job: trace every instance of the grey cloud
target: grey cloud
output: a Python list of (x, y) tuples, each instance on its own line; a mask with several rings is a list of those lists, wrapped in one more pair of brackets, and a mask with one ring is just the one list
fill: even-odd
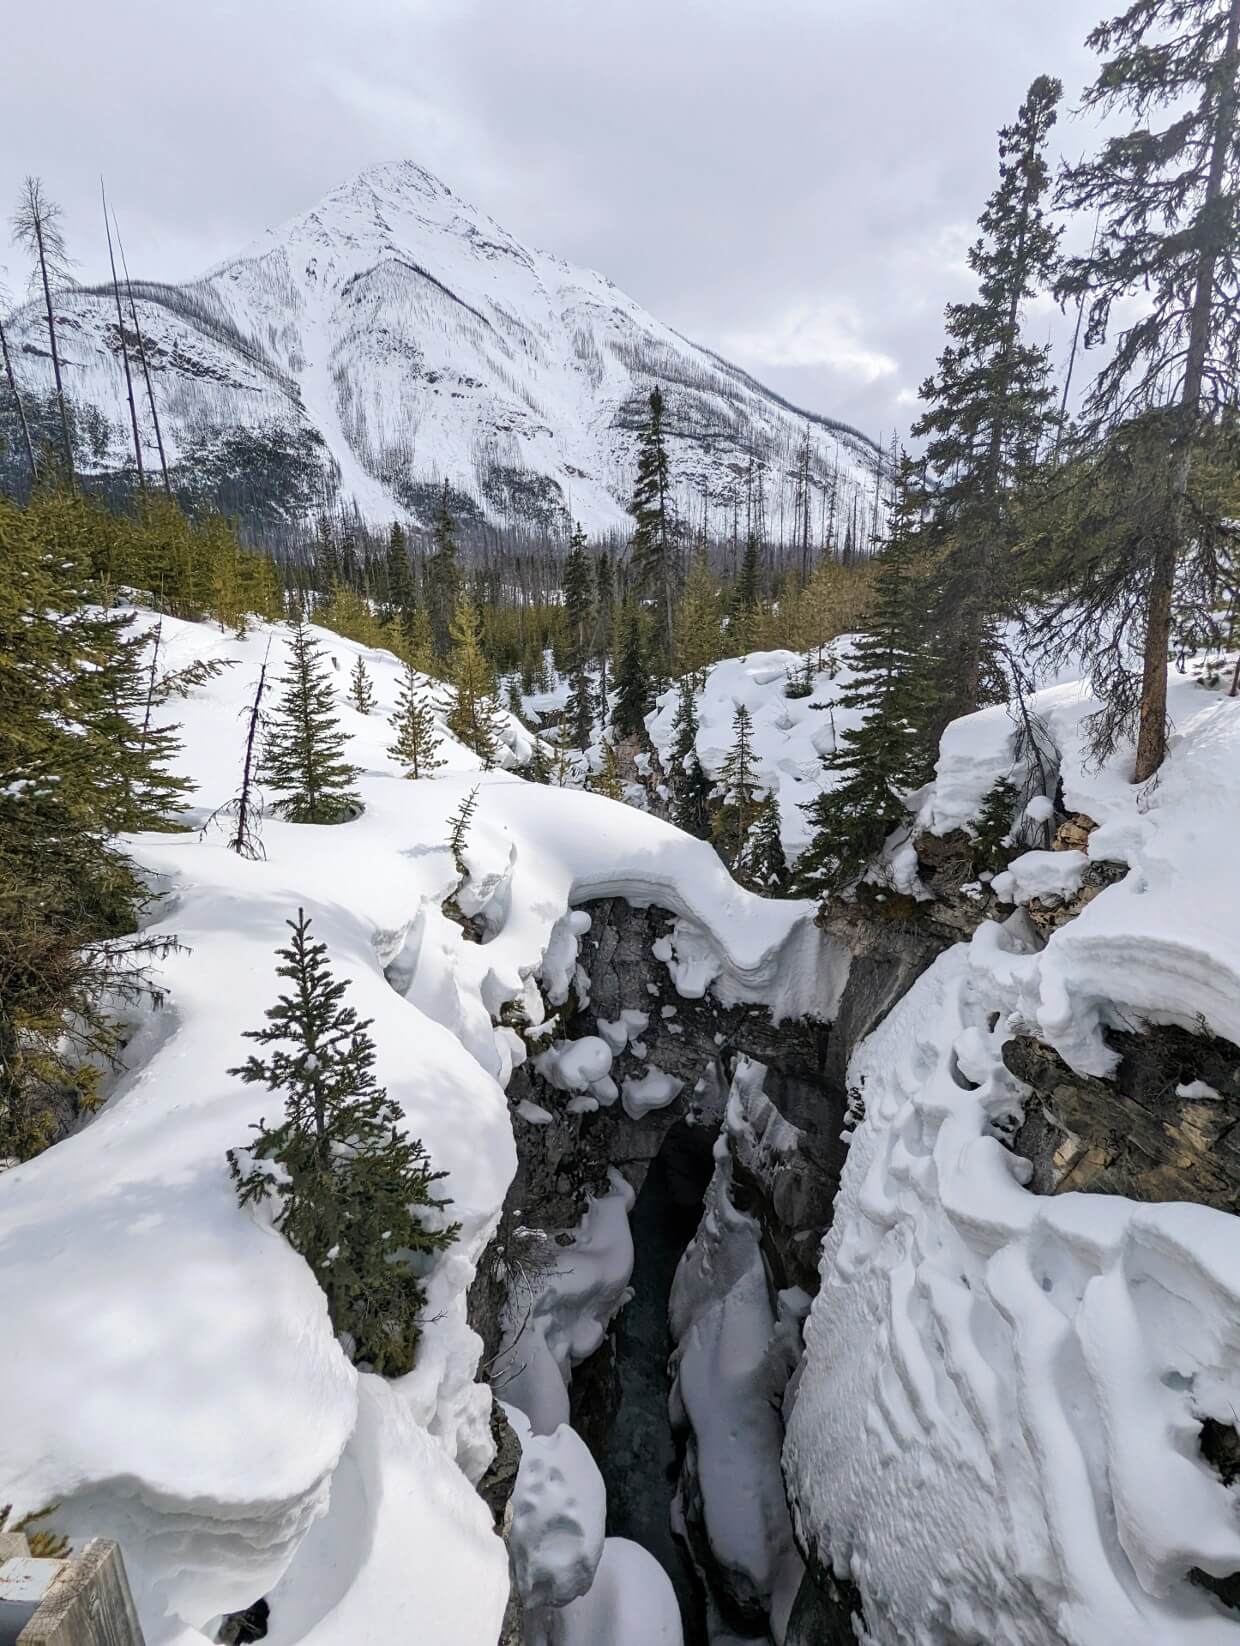
[[(1037, 72), (1060, 73), (1073, 100), (1092, 68), (1081, 42), (1096, 14), (1089, 0), (553, 0), (221, 0), (206, 6), (186, 0), (65, 0), (14, 10), (5, 22), (6, 98), (0, 113), (0, 207), (8, 208), (24, 171), (37, 171), (64, 206), (71, 247), (87, 272), (100, 273), (104, 256), (96, 195), (102, 169), (122, 219), (131, 266), (161, 278), (186, 278), (231, 253), (371, 161), (414, 157), (523, 238), (599, 269), (688, 336), (725, 350), (795, 401), (881, 431), (909, 423), (909, 399), (940, 347), (942, 304), (968, 291), (961, 255), (994, 177), (994, 137)], [(1075, 154), (1089, 138), (1065, 115), (1059, 146)]]

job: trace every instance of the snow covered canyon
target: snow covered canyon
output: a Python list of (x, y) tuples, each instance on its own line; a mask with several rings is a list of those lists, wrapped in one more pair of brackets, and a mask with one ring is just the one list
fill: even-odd
[[(1228, 1137), (1240, 1111), (1240, 947), (1232, 823), (1240, 802), (1240, 703), (1182, 676), (1171, 682), (1176, 748), (1159, 784), (1136, 792), (1119, 765), (1090, 772), (1081, 747), (1087, 692), (1068, 682), (1038, 694), (1051, 761), (1036, 781), (1013, 765), (1012, 723), (997, 710), (949, 727), (914, 842), (892, 856), (891, 878), (848, 917), (741, 891), (709, 848), (653, 817), (595, 795), (524, 782), (529, 735), (510, 721), (504, 769), (487, 773), (456, 743), (433, 781), (406, 782), (385, 752), (399, 668), (384, 652), (367, 653), (379, 707), (363, 716), (343, 700), (357, 646), (325, 633), (361, 783), (363, 815), (333, 829), (265, 822), (265, 861), (239, 861), (215, 831), (134, 837), (130, 849), (165, 895), (154, 928), (178, 936), (100, 1114), (0, 1183), (6, 1352), (0, 1359), (0, 1502), (56, 1507), (57, 1528), (121, 1540), (150, 1646), (201, 1646), (227, 1616), (266, 1596), (272, 1646), (424, 1639), (442, 1646), (566, 1646), (874, 1642), (881, 1646), (1220, 1646), (1235, 1639), (1240, 1540), (1233, 1441), (1240, 1391), (1239, 1173)], [(348, 1363), (304, 1263), (232, 1190), (225, 1162), (265, 1099), (226, 1075), (275, 994), (274, 951), (296, 907), (309, 911), (379, 1048), (379, 1075), (442, 1169), (461, 1239), (432, 1269), (421, 1357), (408, 1377), (387, 1382)], [(257, 626), (244, 639), (164, 618), (167, 667), (218, 656), (237, 661), (177, 705), (196, 826), (235, 790), (243, 708), (269, 642), (278, 669), (286, 634)], [(1026, 846), (994, 880), (970, 872), (969, 825), (999, 775), (1024, 787)], [(446, 847), (447, 820), (478, 785), (463, 882)], [(670, 1349), (672, 1428), (660, 1428), (658, 1359)], [(659, 1533), (655, 1481), (689, 1558)], [(731, 663), (747, 694), (780, 690)]]

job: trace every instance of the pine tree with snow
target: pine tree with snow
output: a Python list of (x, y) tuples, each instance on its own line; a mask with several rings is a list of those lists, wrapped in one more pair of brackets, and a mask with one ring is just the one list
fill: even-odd
[(350, 701), (360, 714), (368, 714), (374, 709), (375, 701), (371, 679), (363, 658), (359, 653), (351, 673), (349, 693)]
[(712, 821), (712, 833), (717, 851), (739, 880), (745, 878), (748, 868), (751, 828), (757, 819), (759, 805), (752, 735), (752, 721), (747, 707), (742, 703), (737, 705), (733, 721), (734, 742), (721, 768), (717, 788), (719, 802)]
[(332, 977), (325, 944), (310, 939), (310, 920), (300, 909), (277, 973), (291, 985), (267, 1013), (267, 1025), (246, 1036), (271, 1052), (267, 1058), (252, 1054), (229, 1074), (283, 1096), (284, 1119), (272, 1127), (262, 1118), (254, 1128), (256, 1139), (245, 1149), (228, 1151), (228, 1161), (240, 1204), (274, 1205), (274, 1225), (306, 1261), (326, 1296), (331, 1323), (356, 1362), (393, 1378), (408, 1372), (414, 1363), (425, 1292), (418, 1273), (425, 1261), (451, 1244), (458, 1226), (445, 1226), (442, 1212), (447, 1202), (432, 1192), (442, 1173), (432, 1172), (422, 1143), (408, 1136), (399, 1107), (376, 1082), (371, 1024), (342, 1002), (348, 984)]
[(673, 724), (673, 741), (669, 756), (668, 780), (671, 798), (671, 816), (679, 827), (701, 839), (709, 839), (711, 785), (701, 765), (696, 746), (698, 727), (693, 680), (687, 676), (682, 679), (676, 715)]
[(611, 715), (612, 726), (620, 736), (643, 738), (645, 734), (645, 716), (653, 706), (650, 667), (645, 644), (641, 614), (630, 602), (623, 609), (617, 627), (617, 654), (614, 667), (612, 686), (616, 699)]
[(260, 782), (276, 799), (273, 809), (291, 823), (336, 824), (356, 815), (360, 803), (353, 786), (359, 773), (345, 758), (348, 740), (337, 719), (334, 689), (327, 671), (325, 651), (302, 618), (294, 620), (287, 669), (279, 681), (285, 692), (270, 713), (266, 727)]
[(749, 884), (769, 894), (779, 894), (786, 888), (789, 878), (789, 868), (782, 843), (780, 810), (777, 795), (773, 789), (760, 799), (756, 820), (751, 830), (747, 856), (747, 878)]
[(458, 600), (450, 629), (452, 646), (449, 662), (449, 673), (455, 696), (447, 721), (448, 730), (481, 758), (485, 770), (496, 762), (500, 745), (500, 723), (493, 700), (495, 685), (493, 676), (482, 650), (480, 617), (472, 600), (463, 593)]
[(906, 795), (930, 777), (937, 747), (929, 725), (937, 703), (933, 683), (935, 657), (929, 646), (925, 591), (925, 554), (908, 513), (900, 515), (895, 534), (879, 556), (874, 608), (867, 629), (860, 635), (852, 653), (853, 677), (840, 694), (840, 704), (866, 715), (860, 727), (844, 730), (825, 764), (831, 785), (804, 808), (814, 828), (810, 843), (796, 864), (794, 879), (798, 889), (814, 895), (843, 891), (861, 876), (893, 830), (906, 818)]
[(669, 465), (664, 432), (664, 398), (657, 384), (649, 398), (649, 419), (640, 436), (636, 480), (629, 508), (635, 522), (631, 553), (638, 588), (652, 596), (659, 612), (665, 656), (670, 660), (675, 649), (674, 612), (679, 573), (675, 530), (671, 515)]
[(979, 221), (981, 234), (967, 256), (978, 281), (978, 295), (970, 302), (948, 304), (946, 315), (947, 345), (920, 392), (925, 408), (912, 433), (925, 441), (924, 462), (927, 479), (920, 501), (928, 512), (932, 540), (941, 547), (933, 577), (933, 614), (942, 637), (939, 726), (988, 702), (1006, 701), (1008, 688), (998, 648), (997, 620), (1012, 607), (1014, 554), (1018, 536), (1012, 502), (1032, 474), (1056, 419), (1049, 347), (1025, 342), (1021, 322), (1028, 301), (1054, 277), (1061, 230), (1051, 223), (1044, 202), (1049, 179), (1045, 151), (1062, 92), (1059, 81), (1043, 76), (1032, 83), (1015, 123), (999, 132), (999, 182)]
[(387, 752), (402, 765), (407, 777), (413, 780), (429, 777), (446, 762), (438, 756), (442, 743), (431, 707), (426, 699), (422, 683), (417, 672), (406, 664), (398, 692), (395, 711), (391, 721), (394, 739)]

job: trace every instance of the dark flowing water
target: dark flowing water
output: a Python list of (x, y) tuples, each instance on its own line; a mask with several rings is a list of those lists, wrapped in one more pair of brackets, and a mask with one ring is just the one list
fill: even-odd
[(712, 1167), (710, 1130), (680, 1123), (671, 1130), (643, 1185), (630, 1219), (636, 1257), (631, 1282), (635, 1295), (617, 1319), (614, 1370), (619, 1386), (619, 1402), (610, 1432), (599, 1440), (597, 1458), (608, 1494), (607, 1532), (640, 1543), (659, 1560), (673, 1582), (679, 1598), (687, 1646), (705, 1643), (704, 1598), (685, 1551), (672, 1532), (669, 1517), (680, 1461), (668, 1415), (669, 1378), (666, 1364), (673, 1347), (667, 1317), (669, 1295), (677, 1264), (697, 1228)]

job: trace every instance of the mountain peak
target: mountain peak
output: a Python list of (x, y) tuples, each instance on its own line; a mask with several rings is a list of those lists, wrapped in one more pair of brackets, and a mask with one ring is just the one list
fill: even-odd
[[(334, 497), (374, 522), (428, 518), (447, 480), (458, 515), (557, 533), (570, 512), (590, 533), (625, 532), (638, 436), (653, 386), (663, 388), (676, 499), (686, 521), (730, 537), (761, 496), (773, 532), (797, 516), (798, 454), (811, 431), (812, 532), (838, 535), (863, 496), (873, 497), (876, 450), (863, 434), (789, 405), (735, 366), (686, 340), (598, 274), (527, 246), (411, 158), (372, 164), (336, 186), (321, 201), (188, 288), (145, 286), (143, 325), (158, 353), (167, 437), (175, 451), (222, 447), (239, 431), (272, 452), (271, 468)], [(64, 299), (78, 308), (74, 384), (114, 432), (108, 444), (124, 462), (127, 416), (106, 289)], [(32, 331), (30, 349), (17, 349), (28, 378), (46, 371)]]

